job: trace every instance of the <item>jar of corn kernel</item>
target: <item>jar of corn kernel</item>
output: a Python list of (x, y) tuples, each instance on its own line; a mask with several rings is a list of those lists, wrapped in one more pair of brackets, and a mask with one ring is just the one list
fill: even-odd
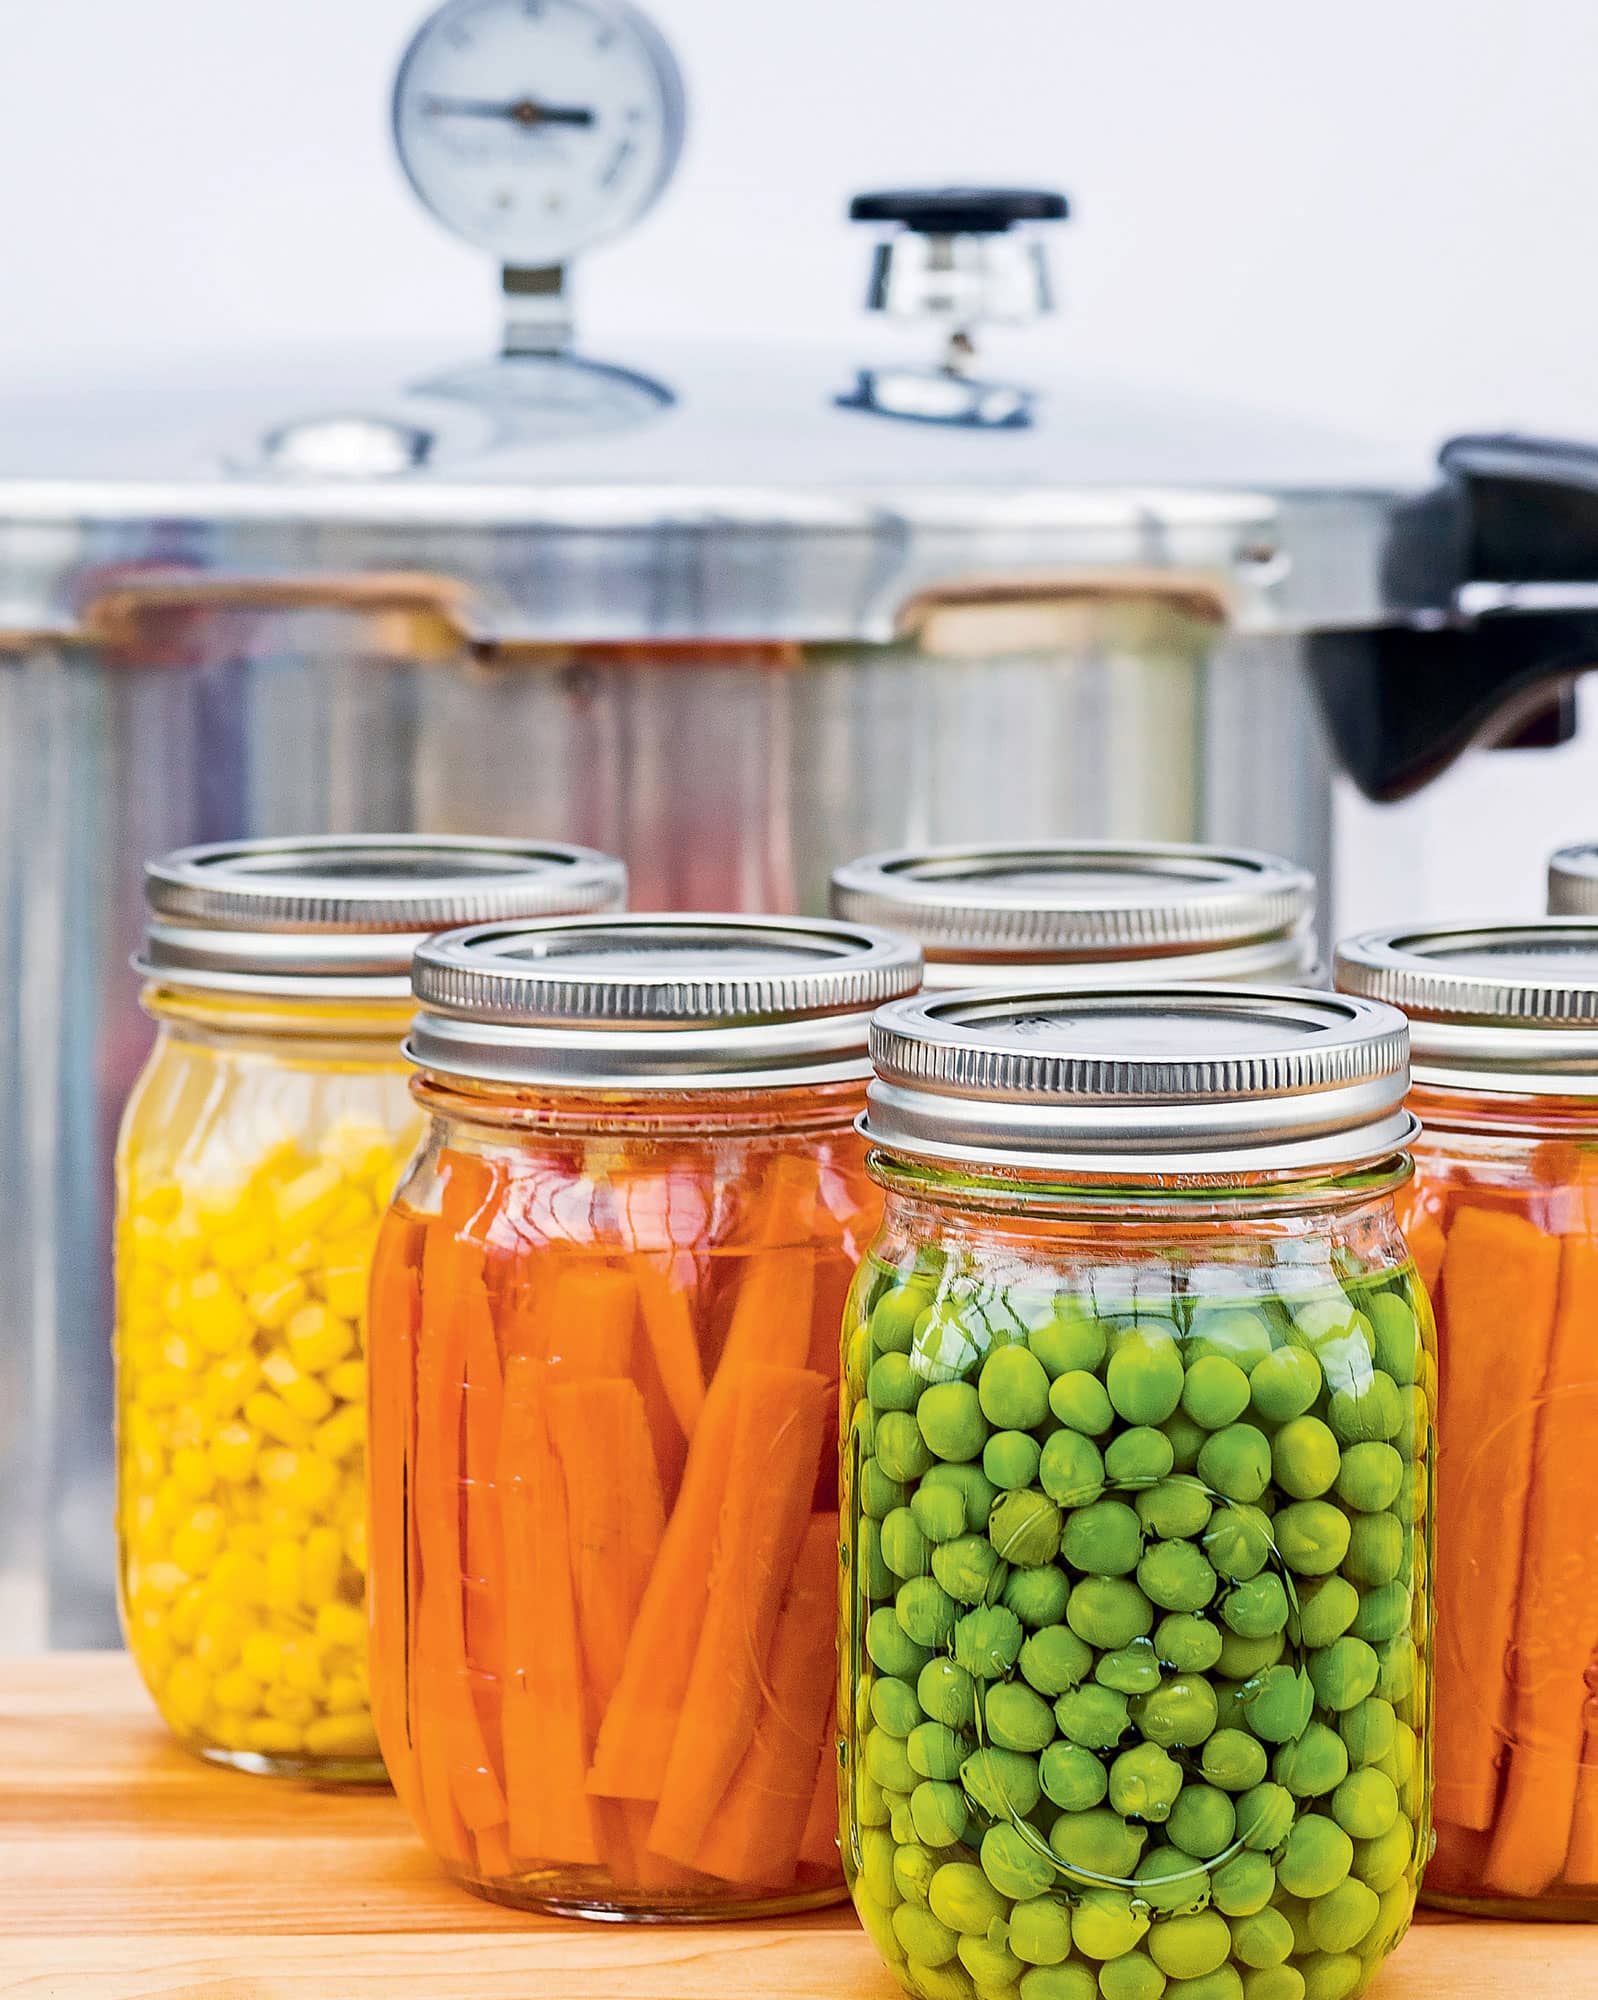
[(462, 922), (614, 910), (625, 898), (623, 865), (589, 850), (554, 844), (413, 836), (247, 842), (177, 851), (146, 870), (151, 920), (139, 969), (158, 1038), (125, 1112), (117, 1160), (118, 1505), (123, 1623), (132, 1655), (166, 1722), (198, 1754), (245, 1769), (335, 1781), (382, 1780), (366, 1673), (365, 1302), (372, 1240), (419, 1131), (400, 1045), (410, 1019), (409, 958), (423, 935)]

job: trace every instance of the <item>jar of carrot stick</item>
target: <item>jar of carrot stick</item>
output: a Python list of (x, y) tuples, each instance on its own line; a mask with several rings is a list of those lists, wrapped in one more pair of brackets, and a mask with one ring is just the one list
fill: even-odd
[(1394, 1198), (1409, 1176), (1406, 1029), (1393, 1009), (1328, 994), (1185, 988), (936, 995), (881, 1010), (865, 1130), (887, 1211), (845, 1315), (847, 1870), (858, 1911), (903, 1988), (932, 2000), (1351, 2000), (1409, 1926), (1428, 1835), (1428, 1503), (1433, 1365), (1430, 1321), (1397, 1227)]
[(1575, 918), (1512, 926), (1420, 929), (1367, 934), (1339, 948), (1338, 983), (1398, 1004), (1411, 1016), (1416, 1110), (1424, 1124), (1402, 1210), (1409, 1243), (1436, 1306), (1442, 1379), (1437, 1491), (1435, 1808), (1438, 1840), (1423, 1895), (1440, 1906), (1510, 1916), (1598, 1919), (1598, 923)]
[(473, 916), (616, 907), (626, 888), (622, 864), (586, 850), (546, 844), (407, 836), (256, 841), (180, 850), (147, 869), (151, 919), (140, 967), (157, 1042), (125, 1112), (117, 1158), (118, 1501), (123, 1621), (130, 1651), (164, 1718), (190, 1749), (241, 1769), (346, 1781), (382, 1779), (366, 1679), (365, 1324), (369, 1263), (378, 1220), (421, 1130), (400, 1045), (410, 1017), (409, 957), (427, 931)]
[(638, 916), (461, 931), (429, 942), (416, 956), (417, 1021), (409, 1046), (428, 1133), (380, 1233), (374, 1272), (370, 1364), (374, 1712), (391, 1778), (423, 1835), (455, 1878), (499, 1902), (573, 1915), (690, 1919), (803, 1908), (841, 1895), (836, 1812), (837, 1382), (842, 1301), (880, 1208), (853, 1125), (863, 1106), (870, 1009), (917, 986), (920, 956), (904, 941), (856, 926), (799, 919)]

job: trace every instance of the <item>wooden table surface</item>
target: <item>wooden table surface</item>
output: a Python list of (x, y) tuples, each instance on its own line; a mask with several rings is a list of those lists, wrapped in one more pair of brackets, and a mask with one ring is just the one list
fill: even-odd
[[(210, 1769), (172, 1745), (149, 1708), (123, 1655), (95, 1654), (0, 1662), (0, 1996), (44, 2000), (496, 2000), (892, 2000), (899, 1993), (847, 1913), (717, 1927), (631, 1927), (538, 1920), (489, 1906), (442, 1879), (390, 1795), (325, 1793)], [(1372, 1988), (1377, 2000), (1598, 2000), (1598, 1928), (1427, 1919), (1414, 1930)]]

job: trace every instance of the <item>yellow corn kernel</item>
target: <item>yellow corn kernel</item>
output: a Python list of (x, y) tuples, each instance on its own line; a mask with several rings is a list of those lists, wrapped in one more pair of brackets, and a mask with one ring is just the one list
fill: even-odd
[(291, 1611), (299, 1609), (301, 1599), (302, 1551), (296, 1544), (285, 1539), (274, 1542), (266, 1553), (266, 1603), (274, 1611)]
[(147, 1605), (134, 1610), (130, 1603), (129, 1645), (146, 1680), (155, 1683), (162, 1681), (173, 1663), (175, 1651), (167, 1630), (165, 1612), (160, 1607)]
[(310, 1304), (302, 1308), (290, 1318), (286, 1328), (287, 1345), (294, 1362), (306, 1373), (317, 1374), (345, 1358), (357, 1346), (354, 1328), (345, 1320), (335, 1316), (322, 1304)]
[(237, 1523), (229, 1528), (229, 1546), (218, 1555), (211, 1569), (208, 1581), (214, 1597), (225, 1600), (228, 1606), (240, 1613), (266, 1601), (266, 1572), (261, 1556), (238, 1546), (242, 1531)]
[[(190, 1397), (174, 1409), (166, 1426), (166, 1440), (174, 1450), (199, 1446), (209, 1433), (209, 1416), (203, 1400)], [(197, 1385), (190, 1384), (191, 1389)]]
[(239, 1659), (245, 1629), (243, 1615), (234, 1604), (214, 1598), (202, 1612), (193, 1647), (193, 1656), (213, 1674), (224, 1672)]
[(131, 1486), (149, 1498), (154, 1490), (167, 1475), (167, 1454), (159, 1444), (143, 1444), (135, 1447), (130, 1444), (126, 1457)]
[(345, 1715), (366, 1707), (366, 1695), (361, 1681), (353, 1674), (329, 1675), (325, 1706), (332, 1715)]
[(203, 1393), (208, 1415), (214, 1420), (232, 1418), (260, 1384), (262, 1363), (251, 1350), (230, 1355), (209, 1368)]
[(213, 1491), (216, 1480), (216, 1471), (206, 1453), (196, 1446), (186, 1446), (174, 1453), (172, 1463), (172, 1477), (185, 1492), (195, 1499), (204, 1499)]
[(221, 1356), (246, 1344), (252, 1336), (252, 1321), (244, 1302), (229, 1280), (219, 1271), (205, 1271), (190, 1279), (186, 1323), (191, 1336), (209, 1354)]
[(283, 1640), (273, 1632), (263, 1629), (258, 1629), (246, 1635), (241, 1650), (241, 1670), (265, 1687), (274, 1684), (280, 1677)]
[(214, 1239), (218, 1225), (234, 1223), (246, 1211), (249, 1199), (247, 1181), (241, 1176), (233, 1175), (191, 1184), (188, 1192), (189, 1202), (194, 1215)]
[(218, 1676), (211, 1691), (218, 1708), (251, 1713), (258, 1707), (262, 1691), (260, 1685), (241, 1665)]
[(205, 1603), (205, 1589), (200, 1583), (188, 1582), (176, 1594), (169, 1613), (169, 1629), (174, 1645), (183, 1650), (191, 1647), (197, 1631), (199, 1618)]
[(320, 1455), (335, 1462), (343, 1459), (363, 1444), (366, 1432), (366, 1413), (362, 1404), (345, 1404), (317, 1428), (312, 1440), (312, 1448)]
[(346, 1320), (359, 1323), (365, 1320), (370, 1272), (369, 1258), (336, 1266), (330, 1264), (323, 1272), (322, 1284), (323, 1296), (330, 1311)]
[(154, 1494), (158, 1516), (170, 1528), (175, 1528), (187, 1518), (192, 1502), (175, 1480), (169, 1477), (161, 1482)]
[(334, 1118), (317, 1147), (318, 1158), (335, 1167), (345, 1177), (358, 1177), (368, 1170), (369, 1163), (376, 1155), (386, 1160), (391, 1156), (392, 1146), (389, 1136), (381, 1125), (351, 1112)]
[(303, 1274), (314, 1270), (322, 1261), (323, 1253), (319, 1238), (312, 1236), (303, 1239), (292, 1245), (281, 1250), (277, 1261), (292, 1274)]
[(326, 1371), (322, 1378), (329, 1390), (339, 1402), (365, 1403), (367, 1374), (365, 1360), (358, 1356), (340, 1362)]
[(161, 1260), (174, 1272), (184, 1274), (198, 1269), (204, 1258), (207, 1246), (207, 1234), (199, 1220), (191, 1215), (179, 1214), (161, 1230)]
[(272, 1209), (280, 1242), (291, 1243), (318, 1230), (337, 1205), (342, 1189), (341, 1177), (335, 1167), (325, 1163), (313, 1167), (277, 1188), (272, 1196)]
[(172, 1407), (183, 1399), (191, 1385), (184, 1375), (170, 1368), (163, 1367), (143, 1377), (138, 1388), (139, 1399), (146, 1408), (156, 1410)]
[(217, 1428), (210, 1447), (210, 1463), (217, 1476), (232, 1483), (248, 1479), (254, 1471), (259, 1448), (259, 1438), (249, 1425), (239, 1420), (229, 1420)]
[(344, 1554), (342, 1540), (336, 1529), (321, 1525), (308, 1533), (303, 1546), (301, 1586), (306, 1605), (313, 1608), (327, 1605), (335, 1595), (342, 1570)]
[(310, 1452), (299, 1454), (296, 1472), (283, 1489), (285, 1497), (291, 1499), (307, 1516), (322, 1517), (337, 1488), (338, 1476), (334, 1465)]
[(312, 1427), (309, 1422), (289, 1409), (276, 1395), (260, 1389), (249, 1396), (244, 1403), (244, 1416), (255, 1428), (285, 1447), (298, 1448), (308, 1445)]
[(264, 1714), (300, 1727), (312, 1720), (318, 1712), (318, 1703), (312, 1695), (304, 1691), (283, 1686), (278, 1686), (265, 1691), (262, 1696), (260, 1706)]
[(163, 1318), (155, 1328), (137, 1330), (128, 1329), (122, 1352), (126, 1365), (125, 1379), (136, 1386), (135, 1392), (143, 1399), (147, 1379), (162, 1369), (161, 1337), (166, 1324)]
[(153, 1494), (141, 1491), (133, 1500), (126, 1517), (126, 1531), (131, 1548), (146, 1559), (153, 1559), (164, 1553), (167, 1536), (165, 1524), (161, 1521)]
[(196, 1340), (173, 1328), (163, 1340), (161, 1350), (163, 1360), (168, 1369), (181, 1374), (193, 1372), (200, 1367), (204, 1359), (204, 1351)]
[(283, 1350), (275, 1350), (263, 1360), (263, 1375), (288, 1407), (310, 1423), (318, 1424), (334, 1409), (333, 1398), (320, 1382), (302, 1372)]
[(262, 1262), (253, 1273), (245, 1302), (248, 1310), (258, 1325), (268, 1331), (278, 1331), (306, 1302), (309, 1295), (303, 1278), (285, 1264), (274, 1260)]
[(356, 1606), (336, 1601), (323, 1604), (317, 1612), (315, 1628), (317, 1638), (328, 1647), (364, 1648), (366, 1640), (366, 1621), (364, 1613)]
[(322, 1666), (322, 1646), (316, 1638), (305, 1635), (284, 1641), (282, 1652), (282, 1680), (287, 1687), (309, 1696), (320, 1696), (325, 1693), (326, 1681)]
[(341, 1714), (325, 1716), (307, 1724), (304, 1731), (304, 1744), (307, 1752), (318, 1756), (374, 1757), (378, 1756), (378, 1744), (370, 1719), (363, 1714)]
[(353, 1567), (364, 1576), (367, 1569), (367, 1531), (366, 1518), (364, 1512), (350, 1519), (344, 1530), (344, 1545), (346, 1554)]
[(219, 1705), (209, 1724), (207, 1732), (212, 1742), (221, 1749), (232, 1751), (243, 1751), (249, 1749), (248, 1732), (252, 1724), (252, 1716)]
[(230, 1547), (242, 1555), (251, 1557), (263, 1562), (272, 1537), (267, 1529), (257, 1521), (242, 1521), (236, 1520), (230, 1530)]
[(164, 1701), (170, 1715), (181, 1725), (197, 1727), (203, 1719), (211, 1697), (211, 1682), (203, 1668), (190, 1658), (175, 1661), (168, 1675), (164, 1690)]
[(225, 1518), (220, 1507), (211, 1502), (202, 1502), (173, 1533), (170, 1552), (173, 1560), (194, 1577), (208, 1571), (221, 1546), (226, 1527)]
[(252, 1721), (246, 1726), (244, 1747), (264, 1755), (290, 1755), (300, 1751), (303, 1743), (301, 1727), (291, 1722), (268, 1715)]
[(210, 1254), (213, 1264), (221, 1271), (233, 1274), (244, 1273), (264, 1263), (271, 1257), (273, 1245), (270, 1233), (263, 1220), (251, 1219), (234, 1228), (213, 1235)]
[(182, 1190), (177, 1182), (154, 1182), (131, 1195), (127, 1211), (132, 1218), (146, 1219), (160, 1226), (169, 1223), (177, 1216), (182, 1204)]
[(157, 1267), (142, 1262), (124, 1266), (122, 1271), (121, 1300), (125, 1312), (141, 1312), (162, 1309), (167, 1288), (166, 1277)]

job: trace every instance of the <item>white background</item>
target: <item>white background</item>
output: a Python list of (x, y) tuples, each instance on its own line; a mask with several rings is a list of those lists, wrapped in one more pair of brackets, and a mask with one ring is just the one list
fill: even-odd
[[(584, 266), (581, 303), (587, 329), (836, 331), (859, 297), (866, 251), (839, 219), (851, 190), (882, 181), (1014, 180), (1066, 186), (1078, 208), (1060, 243), (1062, 364), (1297, 411), (1419, 451), (1450, 430), (1515, 425), (1598, 437), (1598, 113), (1598, 7), (1579, 0), (1310, 0), (1152, 0), (803, 0), (656, 0), (655, 14), (679, 50), (691, 89), (691, 143), (674, 190), (642, 230)], [(438, 333), (474, 352), (496, 329), (492, 274), (422, 215), (393, 167), (385, 121), (391, 69), (421, 10), (406, 0), (0, 0), (0, 381), (126, 369), (175, 352)], [(1343, 922), (1536, 906), (1541, 860), (1553, 840), (1598, 832), (1598, 746), (1479, 759), (1419, 804), (1381, 814), (1344, 802)]]

